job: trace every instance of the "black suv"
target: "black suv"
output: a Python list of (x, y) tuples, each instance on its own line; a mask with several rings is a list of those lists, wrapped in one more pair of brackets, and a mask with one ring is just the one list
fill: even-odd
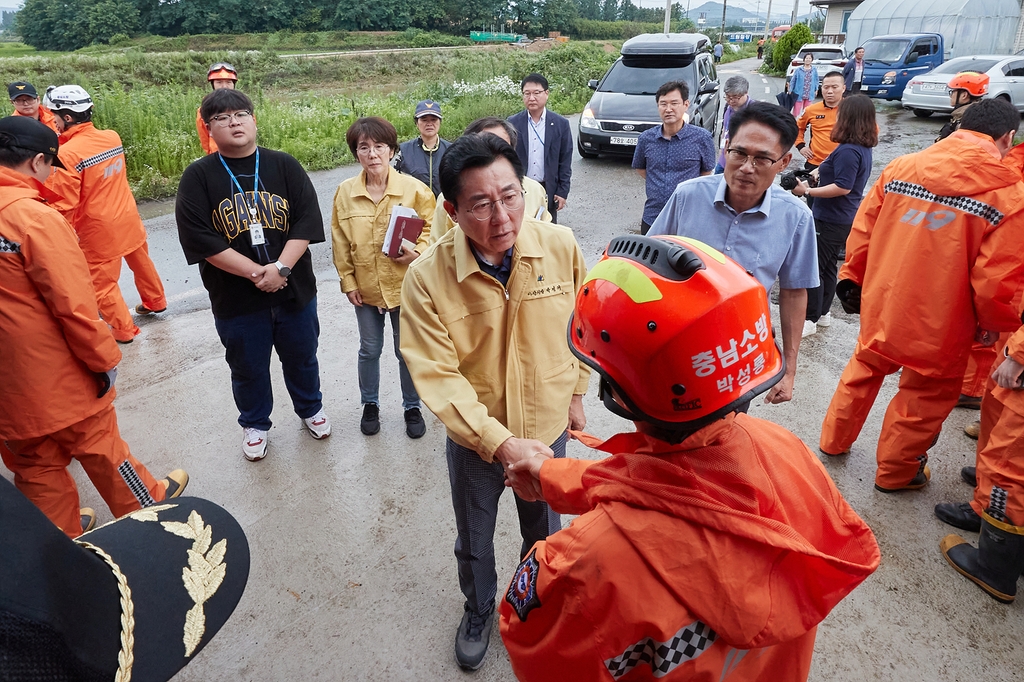
[(719, 82), (713, 61), (711, 40), (702, 34), (642, 34), (624, 42), (621, 55), (600, 81), (592, 80), (588, 84), (596, 91), (579, 120), (577, 148), (582, 157), (593, 158), (601, 154), (611, 154), (632, 156), (640, 133), (661, 123), (655, 98), (656, 90), (667, 81), (682, 80), (689, 86), (690, 102), (688, 123), (701, 126), (714, 134), (719, 110)]

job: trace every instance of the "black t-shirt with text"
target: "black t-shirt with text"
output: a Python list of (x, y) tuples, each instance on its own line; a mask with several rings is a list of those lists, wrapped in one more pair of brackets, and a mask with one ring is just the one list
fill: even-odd
[[(307, 174), (297, 160), (285, 153), (259, 147), (259, 192), (254, 194), (255, 154), (242, 158), (223, 158), (245, 192), (244, 199), (215, 152), (191, 164), (185, 171), (179, 184), (175, 212), (180, 242), (189, 265), (198, 263), (203, 282), (210, 295), (213, 314), (220, 318), (229, 318), (281, 305), (297, 310), (305, 306), (316, 295), (316, 284), (308, 248), (294, 266), (286, 287), (275, 293), (261, 292), (250, 279), (223, 271), (204, 260), (231, 248), (260, 264), (276, 263), (289, 239), (307, 240), (311, 243), (324, 242), (323, 220), (315, 190)], [(249, 208), (257, 209), (266, 244), (255, 246), (251, 242)]]

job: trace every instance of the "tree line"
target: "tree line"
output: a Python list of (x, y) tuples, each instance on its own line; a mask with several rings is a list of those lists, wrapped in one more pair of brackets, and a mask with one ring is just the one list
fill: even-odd
[[(16, 30), (25, 43), (38, 49), (66, 51), (141, 34), (166, 36), (273, 32), (284, 30), (305, 31), (360, 30), (400, 31), (412, 28), (464, 35), (471, 30), (494, 29), (537, 36), (553, 31), (589, 38), (627, 38), (641, 30), (630, 30), (628, 24), (662, 23), (664, 10), (641, 7), (627, 0), (27, 0), (16, 16)], [(693, 30), (693, 24), (684, 18), (681, 3), (673, 4), (674, 30)], [(593, 22), (610, 22), (606, 27)]]

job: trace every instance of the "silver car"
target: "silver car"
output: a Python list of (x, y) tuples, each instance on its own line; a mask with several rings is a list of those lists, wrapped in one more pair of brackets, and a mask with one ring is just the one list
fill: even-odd
[(902, 97), (902, 106), (920, 117), (927, 117), (934, 113), (948, 113), (952, 111), (947, 84), (958, 73), (969, 71), (985, 73), (991, 78), (986, 98), (1001, 97), (1014, 104), (1018, 111), (1024, 111), (1024, 56), (988, 55), (979, 56), (959, 57), (945, 62), (928, 73), (914, 77), (908, 84)]
[(811, 53), (813, 57), (812, 65), (817, 69), (819, 80), (826, 74), (833, 71), (842, 71), (847, 61), (842, 45), (830, 44), (812, 44), (804, 44), (792, 59), (786, 74), (786, 81), (788, 85), (795, 70), (802, 67), (805, 55)]

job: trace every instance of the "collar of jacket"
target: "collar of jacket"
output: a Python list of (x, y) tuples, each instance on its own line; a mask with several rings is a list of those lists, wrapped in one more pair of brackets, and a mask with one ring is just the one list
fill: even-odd
[(959, 139), (976, 144), (992, 155), (998, 160), (1002, 161), (1003, 157), (990, 136), (970, 130), (965, 130), (961, 128), (951, 134), (950, 137)]
[(718, 440), (722, 432), (732, 427), (736, 414), (731, 413), (693, 433), (680, 443), (671, 444), (638, 431), (634, 432), (617, 434), (604, 441), (587, 433), (573, 431), (569, 432), (586, 447), (612, 454), (631, 452), (656, 455), (660, 453), (672, 453), (703, 448)]
[[(531, 219), (524, 217), (521, 228), (518, 234), (513, 248), (512, 263), (512, 272), (514, 273), (519, 260), (523, 258), (537, 258), (543, 256), (543, 250), (540, 245), (535, 232), (537, 228)], [(469, 239), (462, 229), (457, 229), (454, 236), (454, 243), (457, 281), (461, 283), (474, 272), (480, 272), (479, 266), (473, 254), (469, 243)]]
[(61, 197), (34, 178), (23, 174), (9, 168), (0, 166), (0, 211), (15, 201), (24, 198), (28, 198), (50, 203), (60, 199)]
[[(401, 181), (395, 179), (401, 174), (393, 168), (389, 168), (387, 183), (384, 194), (394, 196), (402, 196), (403, 192), (396, 184)], [(360, 181), (359, 186), (353, 196), (364, 196), (372, 201), (367, 189), (367, 175), (365, 170), (361, 170), (359, 175)]]
[(60, 138), (61, 144), (69, 140), (73, 137), (87, 130), (94, 129), (94, 125), (91, 121), (89, 122), (80, 123), (68, 128), (61, 134)]

